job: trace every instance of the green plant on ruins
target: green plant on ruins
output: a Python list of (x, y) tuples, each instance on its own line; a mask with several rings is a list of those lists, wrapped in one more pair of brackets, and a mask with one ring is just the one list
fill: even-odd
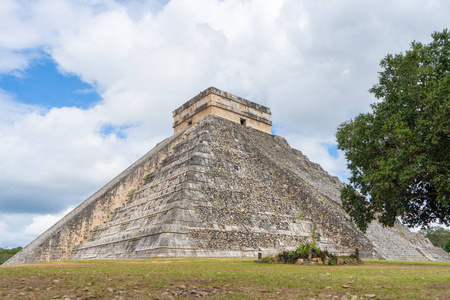
[(300, 258), (296, 251), (284, 251), (280, 253), (277, 256), (278, 261), (286, 263), (294, 263)]
[(271, 263), (275, 261), (276, 257), (276, 255), (272, 254), (268, 254), (270, 255), (267, 255), (263, 257), (262, 258), (260, 262), (263, 263)]
[(312, 222), (312, 233), (311, 231), (312, 239), (312, 243), (307, 242), (305, 243), (301, 243), (295, 250), (287, 251), (283, 251), (275, 255), (268, 255), (262, 258), (260, 262), (263, 263), (272, 263), (276, 262), (291, 263), (295, 263), (299, 259), (320, 258), (324, 262), (329, 265), (335, 265), (337, 262), (337, 257), (327, 251), (323, 251), (317, 246), (316, 241), (316, 226), (315, 222)]
[(315, 222), (313, 222), (312, 231), (313, 247), (317, 246), (316, 245), (316, 226)]
[(304, 243), (306, 244), (301, 243), (299, 247), (294, 251), (300, 256), (304, 254), (307, 256), (308, 253), (315, 247), (314, 245), (309, 243)]
[(281, 262), (286, 263), (295, 263), (299, 259), (308, 259), (311, 254), (311, 258), (320, 258), (324, 262), (330, 265), (334, 265), (337, 261), (337, 257), (325, 250), (325, 252), (318, 247), (313, 244), (315, 243), (301, 243), (297, 249), (290, 251), (283, 251), (276, 255), (269, 255), (262, 258), (260, 262), (265, 263)]
[(334, 255), (330, 255), (330, 257), (329, 255), (326, 263), (328, 264), (326, 265), (336, 265), (337, 261), (337, 259)]

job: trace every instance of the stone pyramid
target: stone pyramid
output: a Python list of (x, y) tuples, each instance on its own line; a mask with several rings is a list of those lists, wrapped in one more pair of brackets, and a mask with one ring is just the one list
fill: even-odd
[(295, 248), (302, 242), (311, 242), (314, 234), (319, 246), (332, 252), (353, 252), (357, 248), (363, 257), (377, 259), (416, 260), (443, 260), (449, 258), (444, 251), (435, 247), (426, 239), (399, 224), (392, 228), (385, 228), (374, 221), (365, 234), (359, 231), (342, 208), (339, 195), (343, 184), (297, 150), (291, 148), (284, 138), (270, 134), (270, 109), (212, 87), (193, 98), (174, 112), (174, 135), (162, 142), (10, 259), (6, 264), (30, 263), (74, 259), (113, 259), (169, 257), (224, 257), (257, 256), (258, 251), (264, 254)]

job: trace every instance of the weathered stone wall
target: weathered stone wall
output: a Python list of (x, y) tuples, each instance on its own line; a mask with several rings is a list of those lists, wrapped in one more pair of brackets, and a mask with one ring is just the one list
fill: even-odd
[[(237, 217), (241, 211), (255, 215), (253, 222), (265, 223), (266, 226), (258, 227), (273, 233), (287, 229), (293, 234), (293, 229), (301, 216), (315, 222), (326, 239), (334, 241), (334, 245), (340, 249), (353, 250), (357, 247), (361, 250), (371, 251), (373, 247), (368, 239), (361, 234), (348, 218), (338, 203), (331, 200), (318, 189), (296, 174), (305, 173), (314, 180), (323, 181), (324, 185), (332, 184), (337, 187), (338, 181), (330, 176), (317, 165), (311, 163), (298, 151), (292, 149), (284, 139), (235, 124), (226, 125), (225, 120), (216, 118), (211, 124), (211, 152), (215, 154), (212, 158), (213, 167), (207, 177), (212, 181), (207, 193), (210, 203), (219, 207), (226, 207), (236, 213), (223, 214), (228, 217), (230, 221), (222, 220), (221, 225), (246, 225)], [(284, 244), (277, 247), (294, 246), (299, 244)], [(213, 219), (215, 215), (210, 215), (205, 219)], [(278, 221), (270, 216), (279, 216)], [(312, 232), (306, 232), (310, 236)]]
[[(90, 241), (75, 248), (71, 258), (136, 258), (166, 256), (182, 256), (195, 250), (196, 246), (194, 241), (188, 237), (188, 227), (199, 225), (194, 210), (196, 203), (202, 201), (201, 195), (198, 194), (199, 184), (198, 174), (192, 170), (199, 170), (206, 164), (202, 158), (204, 147), (198, 142), (202, 132), (193, 131), (191, 135), (183, 135), (184, 138), (170, 145), (171, 150), (169, 155), (161, 161), (158, 169), (145, 175), (140, 183), (139, 188), (133, 191), (127, 204), (116, 210), (110, 221), (104, 225), (96, 227)], [(108, 250), (114, 248), (114, 252)]]

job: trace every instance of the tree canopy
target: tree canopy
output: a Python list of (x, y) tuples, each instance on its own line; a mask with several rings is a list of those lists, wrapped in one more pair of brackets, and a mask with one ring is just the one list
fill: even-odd
[(22, 249), (22, 247), (18, 247), (10, 249), (0, 247), (0, 265), (7, 261), (10, 258)]
[[(437, 247), (444, 248), (442, 249), (446, 250), (446, 245), (449, 243), (450, 239), (450, 230), (438, 226), (434, 226), (432, 227), (420, 230), (420, 233), (430, 240), (433, 245)], [(447, 250), (447, 252), (450, 252), (450, 251)]]
[(427, 226), (433, 222), (450, 225), (450, 172), (450, 32), (446, 29), (441, 32), (433, 32), (432, 42), (426, 45), (418, 42), (412, 42), (410, 49), (404, 53), (394, 55), (388, 54), (380, 63), (382, 70), (379, 74), (379, 82), (369, 90), (379, 101), (371, 105), (372, 113), (361, 114), (351, 120), (340, 125), (337, 131), (338, 148), (344, 151), (351, 174), (348, 185), (341, 190), (341, 196), (344, 208), (361, 230), (365, 231), (369, 223), (376, 218), (386, 226), (393, 226), (398, 217), (407, 226)]

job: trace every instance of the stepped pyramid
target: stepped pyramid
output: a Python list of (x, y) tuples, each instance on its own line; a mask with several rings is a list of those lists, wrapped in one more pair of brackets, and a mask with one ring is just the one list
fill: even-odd
[(309, 161), (301, 152), (290, 147), (284, 138), (270, 134), (270, 109), (212, 87), (202, 92), (174, 111), (174, 135), (162, 142), (10, 259), (6, 264), (30, 263), (75, 259), (108, 259), (174, 257), (219, 257), (256, 256), (258, 252), (271, 253), (295, 248), (302, 242), (312, 242), (313, 231), (319, 246), (332, 252), (353, 252), (357, 247), (362, 257), (377, 259), (417, 260), (438, 260), (449, 259), (444, 251), (435, 247), (426, 239), (399, 224), (392, 228), (384, 228), (377, 222), (373, 222), (365, 234), (359, 231), (342, 208), (339, 195), (343, 184), (335, 177), (331, 176), (318, 165)]

